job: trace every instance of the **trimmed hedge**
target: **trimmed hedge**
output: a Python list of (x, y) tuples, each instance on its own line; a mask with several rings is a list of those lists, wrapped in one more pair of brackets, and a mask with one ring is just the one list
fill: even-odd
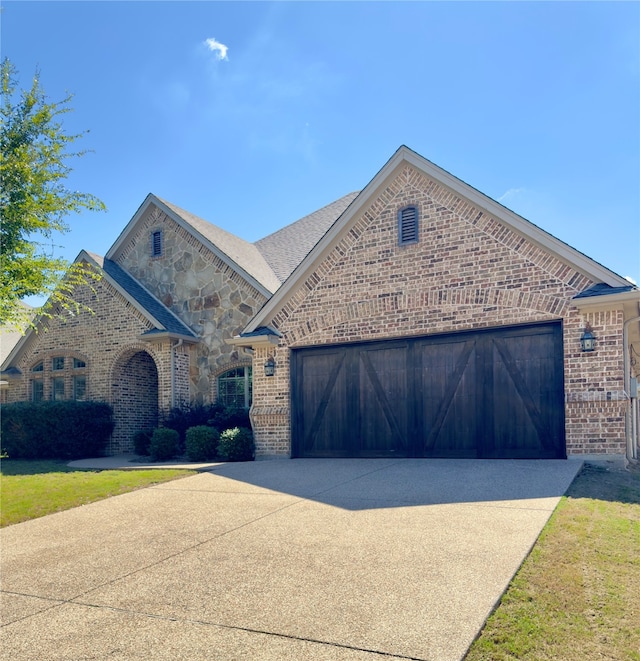
[(103, 402), (81, 401), (47, 401), (38, 403), (28, 402), (21, 402), (3, 405), (1, 421), (1, 454), (6, 453), (10, 459), (75, 459), (104, 456), (114, 425), (111, 405)]
[(153, 432), (153, 428), (148, 430), (141, 430), (136, 432), (133, 436), (133, 440), (134, 450), (136, 454), (141, 455), (149, 455), (149, 451), (151, 439)]
[(153, 431), (149, 447), (149, 452), (152, 461), (166, 461), (172, 458), (178, 453), (179, 437), (179, 433), (175, 430), (167, 428), (158, 428)]
[(186, 454), (190, 461), (195, 461), (197, 462), (214, 460), (216, 458), (218, 441), (220, 437), (220, 433), (212, 427), (202, 425), (189, 428), (186, 433)]
[(236, 427), (222, 432), (218, 446), (218, 454), (221, 459), (225, 461), (252, 461), (255, 457), (255, 448), (253, 435), (250, 429)]

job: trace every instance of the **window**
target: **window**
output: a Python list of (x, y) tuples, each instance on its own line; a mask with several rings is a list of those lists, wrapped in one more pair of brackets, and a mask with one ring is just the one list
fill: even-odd
[(158, 257), (162, 256), (163, 252), (163, 241), (162, 230), (155, 231), (151, 233), (151, 257)]
[(64, 400), (65, 396), (65, 385), (63, 377), (52, 378), (52, 383), (51, 400)]
[(86, 394), (86, 376), (73, 376), (73, 399), (77, 401), (84, 401)]
[(248, 367), (241, 367), (229, 370), (218, 377), (218, 400), (227, 407), (249, 409), (252, 399), (252, 369), (249, 365)]
[(42, 379), (36, 379), (31, 381), (31, 393), (33, 402), (41, 402), (44, 398), (44, 384)]
[(32, 401), (37, 402), (45, 399), (58, 401), (70, 398), (80, 401), (86, 400), (88, 392), (87, 383), (87, 364), (85, 360), (72, 356), (54, 356), (46, 358), (34, 364), (29, 371), (34, 375), (30, 382), (30, 396)]
[(416, 243), (418, 242), (418, 210), (416, 206), (410, 206), (402, 209), (398, 212), (399, 242), (399, 245), (404, 245)]

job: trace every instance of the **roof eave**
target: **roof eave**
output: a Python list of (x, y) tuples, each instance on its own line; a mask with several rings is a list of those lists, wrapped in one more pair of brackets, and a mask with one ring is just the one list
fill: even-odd
[(597, 309), (610, 309), (619, 308), (626, 303), (637, 303), (640, 307), (640, 289), (634, 289), (625, 292), (621, 292), (614, 294), (604, 294), (572, 299), (572, 304), (580, 311), (589, 311)]
[(144, 333), (138, 336), (140, 340), (151, 343), (153, 342), (169, 340), (176, 340), (191, 344), (197, 344), (201, 341), (199, 337), (167, 331), (162, 330), (158, 331)]

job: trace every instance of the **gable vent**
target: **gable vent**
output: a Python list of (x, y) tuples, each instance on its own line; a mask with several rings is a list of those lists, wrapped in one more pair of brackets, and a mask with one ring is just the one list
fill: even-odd
[(162, 231), (153, 231), (151, 238), (151, 247), (152, 257), (157, 257), (162, 256)]
[(418, 209), (414, 206), (402, 208), (398, 213), (399, 231), (399, 244), (402, 245), (414, 243), (418, 243)]

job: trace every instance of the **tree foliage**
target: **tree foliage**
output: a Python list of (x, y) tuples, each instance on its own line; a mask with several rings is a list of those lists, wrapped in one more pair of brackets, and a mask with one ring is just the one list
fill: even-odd
[(55, 255), (53, 240), (55, 234), (69, 232), (66, 216), (84, 210), (105, 210), (105, 205), (93, 195), (70, 190), (64, 184), (72, 169), (68, 161), (87, 152), (69, 150), (73, 143), (85, 134), (66, 134), (61, 117), (70, 111), (71, 95), (59, 102), (49, 102), (41, 86), (39, 72), (35, 74), (30, 89), (18, 91), (16, 67), (6, 57), (0, 65), (2, 96), (0, 113), (0, 324), (21, 327), (27, 319), (24, 306), (19, 303), (26, 296), (48, 296), (48, 302), (40, 312), (48, 316), (66, 311), (77, 314), (84, 306), (73, 300), (73, 289), (80, 284), (89, 284), (99, 276), (85, 265), (77, 263), (71, 264)]

